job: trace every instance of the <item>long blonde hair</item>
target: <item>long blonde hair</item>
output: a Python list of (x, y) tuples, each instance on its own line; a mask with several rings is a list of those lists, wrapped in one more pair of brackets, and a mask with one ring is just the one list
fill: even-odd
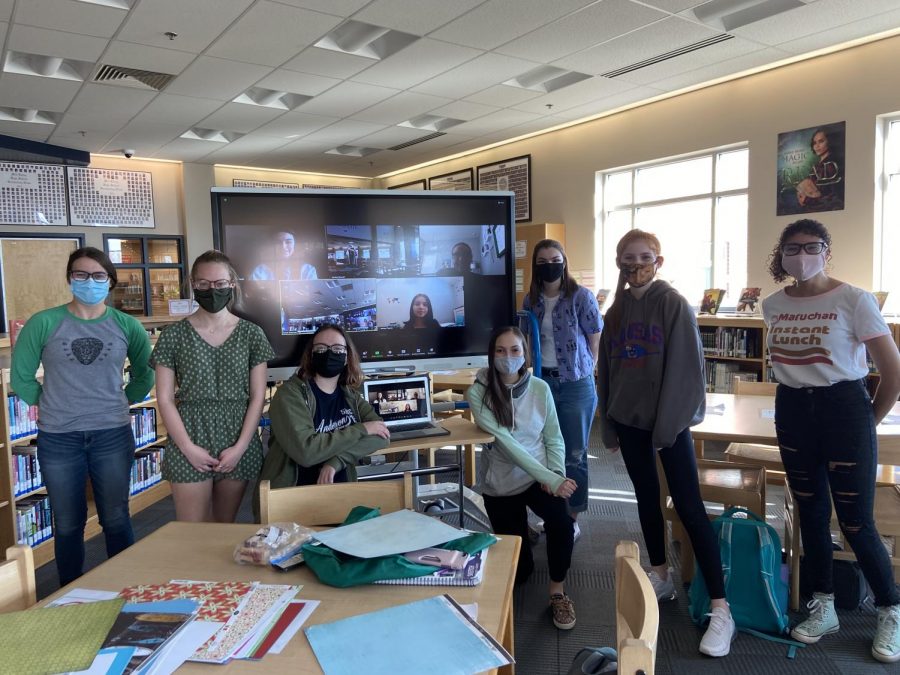
[[(614, 301), (605, 314), (605, 325), (615, 332), (618, 331), (624, 304), (626, 276), (620, 268), (618, 278)], [(616, 259), (617, 265), (625, 248), (636, 241), (644, 241), (657, 256), (661, 255), (661, 246), (659, 240), (654, 234), (637, 229), (631, 229), (618, 242), (616, 248)]]

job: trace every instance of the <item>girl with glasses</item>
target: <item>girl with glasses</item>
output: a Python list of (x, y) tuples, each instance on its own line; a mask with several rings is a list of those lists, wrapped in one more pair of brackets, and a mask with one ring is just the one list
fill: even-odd
[[(889, 663), (900, 661), (900, 595), (894, 581), (890, 560), (872, 520), (877, 459), (876, 425), (888, 414), (900, 395), (900, 355), (872, 294), (828, 276), (825, 267), (831, 256), (831, 237), (822, 223), (806, 219), (789, 224), (783, 231), (770, 257), (769, 272), (777, 283), (793, 277), (793, 283), (763, 300), (763, 315), (768, 327), (767, 345), (778, 386), (775, 407), (775, 423), (782, 460), (798, 512), (805, 557), (814, 593), (808, 605), (809, 616), (791, 630), (793, 638), (809, 644), (839, 630), (839, 621), (835, 611), (830, 524), (833, 505), (843, 536), (854, 552), (873, 593), (878, 612), (878, 623), (871, 650), (874, 659)], [(869, 371), (866, 360), (867, 351), (881, 376), (875, 398), (870, 398), (864, 381)]]
[[(130, 479), (135, 447), (128, 404), (143, 400), (154, 384), (153, 372), (148, 363), (151, 347), (145, 330), (138, 320), (104, 304), (111, 286), (117, 284), (117, 271), (107, 256), (97, 248), (87, 247), (74, 251), (67, 261), (66, 278), (73, 296), (68, 304), (34, 313), (20, 332), (13, 353), (11, 379), (13, 390), (26, 403), (39, 406), (37, 454), (47, 488), (54, 521), (54, 549), (61, 586), (71, 582), (82, 574), (84, 555), (84, 532), (87, 515), (86, 479), (90, 478), (109, 557), (132, 545), (134, 538), (129, 512)], [(123, 390), (123, 368), (127, 357), (132, 377)], [(35, 377), (40, 364), (44, 373), (42, 383)]]
[(256, 479), (262, 464), (262, 446), (257, 432), (265, 396), (267, 361), (275, 355), (260, 326), (233, 315), (231, 310), (238, 296), (237, 275), (229, 259), (220, 251), (210, 250), (195, 259), (190, 275), (191, 289), (199, 307), (194, 314), (166, 328), (160, 336), (151, 360), (156, 369), (159, 409), (169, 435), (163, 462), (163, 478), (170, 481), (178, 520), (191, 521), (233, 522), (249, 481)]
[(260, 480), (271, 480), (271, 488), (352, 481), (356, 480), (356, 465), (359, 459), (388, 446), (390, 433), (369, 402), (359, 392), (363, 377), (357, 352), (343, 328), (329, 323), (319, 328), (306, 344), (297, 373), (279, 387), (270, 404), (271, 432), (268, 453), (260, 476)]

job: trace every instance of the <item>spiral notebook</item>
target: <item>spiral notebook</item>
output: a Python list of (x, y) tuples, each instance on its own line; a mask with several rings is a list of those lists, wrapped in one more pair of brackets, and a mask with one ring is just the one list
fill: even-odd
[(484, 549), (470, 556), (461, 570), (439, 569), (432, 573), (421, 577), (375, 581), (376, 584), (419, 586), (475, 586), (480, 584), (483, 579), (488, 549)]

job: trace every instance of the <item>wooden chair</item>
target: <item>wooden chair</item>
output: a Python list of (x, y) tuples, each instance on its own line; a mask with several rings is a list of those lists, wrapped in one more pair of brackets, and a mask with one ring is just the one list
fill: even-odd
[(648, 577), (640, 565), (638, 545), (632, 541), (620, 541), (615, 549), (616, 565), (615, 587), (616, 591), (616, 626), (619, 675), (654, 675), (659, 621), (659, 611), (658, 602)]
[(0, 564), (0, 612), (6, 612), (26, 609), (36, 603), (36, 590), (34, 561), (31, 547), (26, 545), (16, 545), (8, 548), (6, 552), (6, 561)]
[(309, 527), (338, 525), (343, 522), (351, 509), (359, 505), (379, 508), (383, 514), (414, 507), (414, 482), (411, 473), (405, 472), (400, 480), (373, 481), (304, 486), (276, 489), (271, 489), (269, 480), (260, 483), (260, 517), (263, 524), (278, 522), (294, 522)]
[[(766, 471), (764, 467), (711, 460), (697, 459), (698, 477), (701, 495), (704, 502), (720, 503), (726, 508), (733, 506), (742, 506), (764, 517), (766, 501)], [(694, 569), (694, 554), (689, 538), (681, 523), (671, 497), (661, 462), (657, 456), (657, 467), (660, 484), (661, 505), (665, 519), (672, 522), (672, 538), (681, 543), (681, 574), (683, 583), (692, 580)], [(711, 519), (715, 516), (709, 513)]]
[[(751, 443), (731, 443), (725, 450), (726, 461), (765, 467), (767, 474), (767, 483), (778, 485), (783, 484), (784, 476), (784, 468), (781, 461), (779, 448), (775, 446)], [(774, 396), (778, 383), (768, 382), (755, 382), (745, 381), (736, 376), (733, 379), (733, 394), (740, 395)]]

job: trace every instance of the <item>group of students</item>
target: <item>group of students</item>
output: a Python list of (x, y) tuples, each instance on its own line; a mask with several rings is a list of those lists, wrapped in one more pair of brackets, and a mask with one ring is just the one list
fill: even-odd
[[(354, 480), (357, 460), (389, 445), (390, 432), (358, 390), (363, 378), (358, 354), (342, 327), (321, 326), (307, 343), (296, 374), (279, 387), (270, 405), (271, 437), (265, 459), (256, 430), (265, 394), (265, 364), (273, 352), (260, 328), (230, 312), (241, 291), (234, 268), (222, 253), (208, 250), (195, 261), (189, 277), (199, 311), (162, 332), (153, 353), (141, 323), (103, 304), (117, 272), (102, 251), (83, 247), (71, 255), (65, 272), (74, 297), (69, 304), (37, 313), (21, 331), (13, 356), (12, 386), (27, 403), (40, 403), (38, 452), (56, 522), (55, 549), (61, 584), (81, 575), (86, 512), (85, 477), (90, 475), (109, 556), (133, 543), (128, 510), (128, 483), (134, 446), (128, 421), (128, 403), (140, 401), (156, 382), (160, 413), (169, 433), (162, 476), (171, 482), (178, 519), (232, 521), (250, 480), (268, 479), (273, 488)], [(659, 502), (658, 457), (711, 598), (710, 620), (699, 651), (713, 657), (727, 656), (736, 630), (725, 595), (718, 544), (701, 499), (690, 430), (705, 414), (704, 360), (694, 312), (683, 296), (656, 275), (664, 262), (656, 236), (632, 229), (617, 244), (618, 286), (604, 323), (594, 296), (571, 277), (563, 246), (555, 240), (539, 241), (532, 254), (532, 282), (523, 307), (533, 312), (540, 328), (541, 373), (531, 373), (529, 340), (515, 327), (499, 327), (490, 338), (488, 362), (467, 394), (476, 423), (497, 439), (482, 452), (478, 481), (494, 531), (528, 538), (527, 506), (545, 522), (550, 583), (550, 607), (554, 625), (565, 630), (576, 625), (574, 603), (564, 590), (581, 513), (588, 505), (588, 439), (598, 404), (601, 440), (608, 451), (620, 451), (633, 485), (650, 565), (650, 579), (659, 601), (675, 598), (676, 590), (665, 547), (665, 525)], [(900, 596), (872, 517), (877, 453), (875, 429), (900, 395), (900, 354), (871, 294), (827, 276), (832, 240), (822, 223), (802, 219), (785, 228), (769, 259), (774, 281), (795, 280), (763, 302), (773, 368), (778, 381), (775, 420), (782, 458), (796, 500), (813, 593), (809, 616), (792, 630), (793, 637), (809, 644), (838, 629), (832, 576), (831, 497), (843, 532), (873, 590), (879, 619), (871, 654), (882, 662), (900, 661)], [(814, 333), (817, 346), (791, 350), (773, 336)], [(867, 349), (882, 377), (873, 401), (865, 388)], [(516, 582), (525, 582), (535, 567), (528, 543), (521, 548)], [(127, 355), (132, 378), (123, 391), (120, 374)], [(43, 361), (43, 384), (35, 375)]]

